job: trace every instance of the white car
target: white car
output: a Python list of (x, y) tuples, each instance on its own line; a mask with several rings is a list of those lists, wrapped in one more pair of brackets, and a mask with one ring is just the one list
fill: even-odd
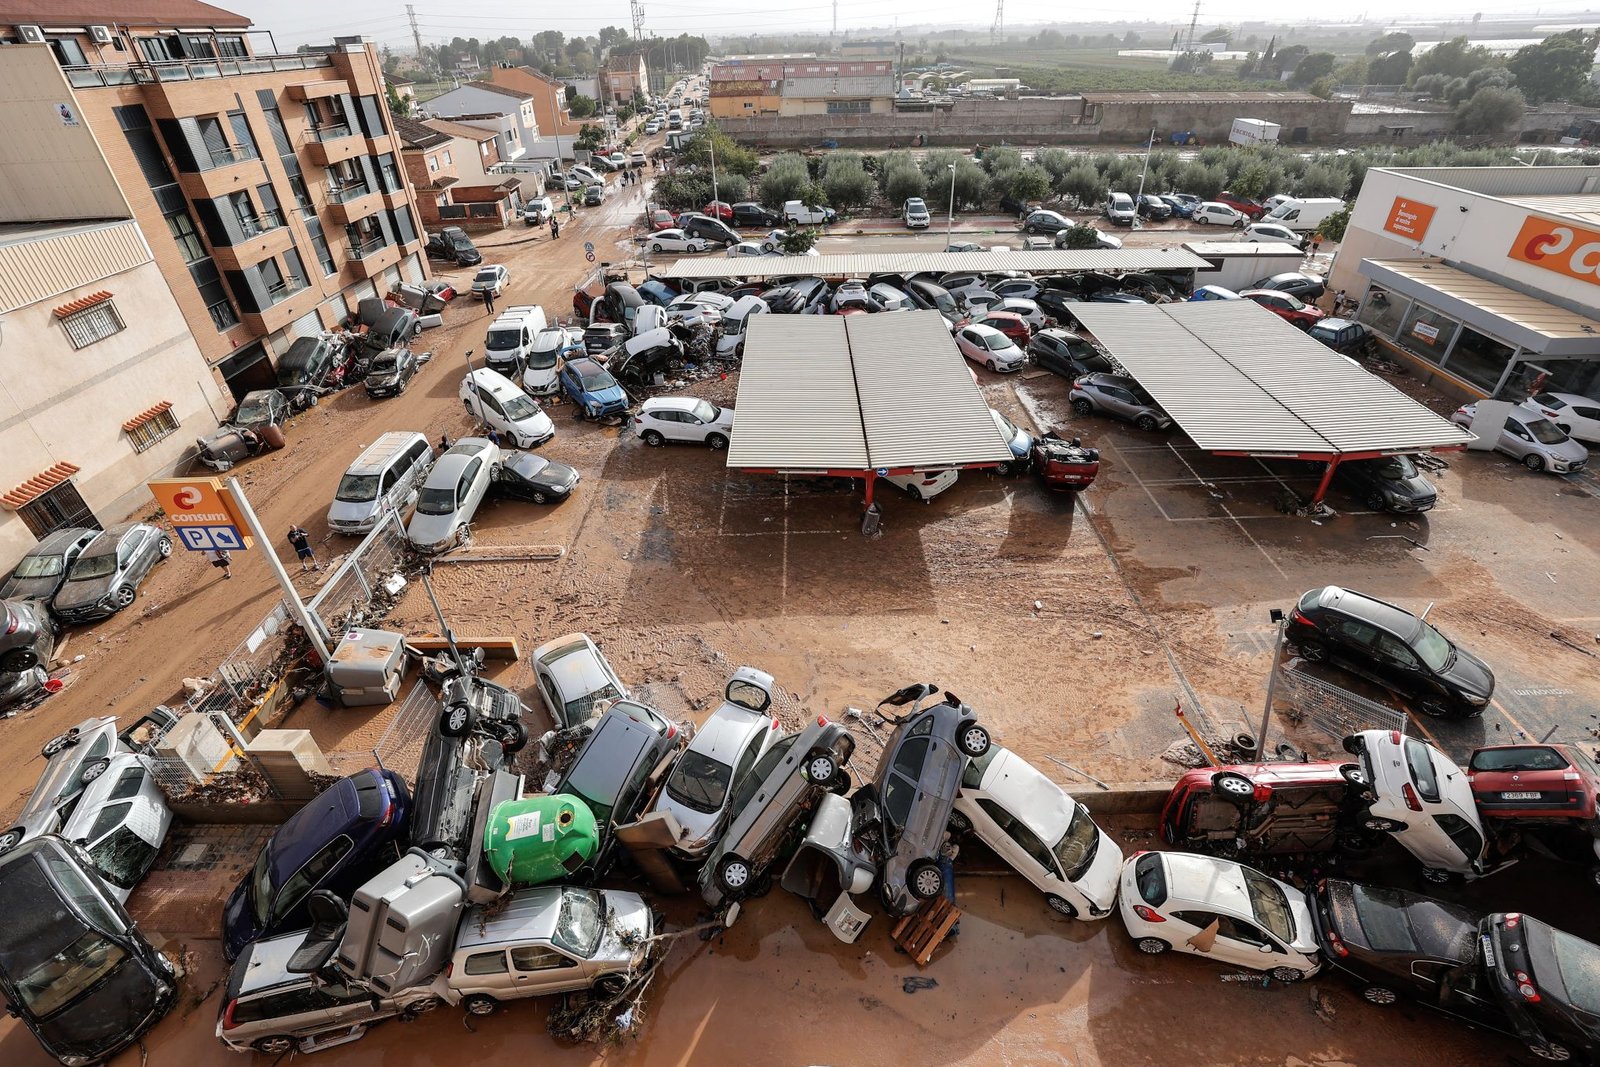
[(846, 308), (855, 307), (864, 310), (870, 310), (871, 302), (866, 283), (858, 279), (849, 279), (839, 283), (832, 295), (829, 306), (830, 311), (835, 314)]
[(1120, 914), (1139, 951), (1154, 955), (1170, 950), (1207, 955), (1221, 963), (1266, 972), (1279, 981), (1292, 982), (1316, 975), (1322, 962), (1309, 908), (1300, 890), (1233, 861), (1187, 853), (1142, 851), (1126, 863), (1121, 874)]
[(761, 246), (764, 251), (781, 254), (781, 241), (787, 236), (789, 231), (785, 229), (779, 228), (770, 230), (761, 240)]
[(995, 309), (1002, 299), (996, 294), (986, 288), (974, 287), (963, 290), (957, 297), (970, 316), (978, 316)]
[(659, 133), (661, 127), (659, 121), (652, 119), (646, 123), (644, 129), (646, 135), (653, 135)]
[(988, 286), (989, 290), (1004, 298), (1018, 298), (1033, 300), (1043, 288), (1037, 279), (1032, 277), (1008, 278), (997, 281)]
[(878, 283), (872, 285), (868, 291), (869, 306), (871, 310), (880, 312), (889, 311), (914, 310), (917, 306), (902, 290), (888, 283)]
[(665, 308), (669, 316), (690, 327), (703, 325), (714, 326), (720, 324), (723, 314), (733, 306), (735, 300), (723, 293), (710, 290), (703, 290), (698, 292), (681, 294), (673, 299)]
[[(1496, 436), (1494, 450), (1518, 460), (1530, 470), (1564, 474), (1579, 471), (1586, 466), (1589, 450), (1570, 437), (1544, 416), (1541, 410), (1520, 405), (1508, 411)], [(1471, 403), (1458, 408), (1451, 416), (1451, 422), (1471, 429), (1477, 414), (1477, 403)]]
[(910, 229), (925, 229), (930, 225), (931, 217), (925, 201), (921, 198), (915, 197), (907, 199), (904, 203), (902, 215), (905, 225)]
[(997, 329), (987, 326), (974, 324), (962, 327), (955, 331), (954, 338), (958, 348), (967, 359), (985, 366), (993, 372), (1008, 372), (1020, 370), (1025, 362), (1024, 354), (1011, 339)]
[(564, 327), (547, 327), (536, 332), (522, 375), (522, 384), (524, 391), (534, 396), (555, 394), (559, 389), (558, 364), (563, 356), (569, 354), (576, 356), (583, 354), (583, 330)]
[(705, 251), (708, 246), (704, 239), (686, 234), (682, 229), (671, 228), (656, 231), (644, 239), (651, 251), (657, 253), (669, 251), (697, 253)]
[(1030, 764), (1000, 745), (992, 745), (983, 756), (970, 760), (966, 768), (950, 821), (953, 829), (969, 830), (1045, 895), (1047, 904), (1058, 913), (1074, 918), (1097, 919), (1109, 915), (1115, 904), (1123, 857), (1119, 848), (1094, 822), (1085, 808)]
[(1202, 202), (1194, 211), (1191, 218), (1196, 225), (1217, 225), (1243, 228), (1248, 220), (1246, 216), (1227, 205), (1215, 202)]
[(512, 447), (524, 449), (535, 448), (552, 438), (556, 432), (553, 422), (543, 408), (509, 378), (492, 369), (476, 368), (463, 378), (457, 393), (467, 413), (478, 420), (488, 430), (502, 436)]
[(1600, 443), (1600, 400), (1576, 394), (1557, 392), (1542, 392), (1523, 402), (1522, 407), (1538, 414), (1554, 423), (1563, 432), (1580, 441), (1591, 443)]
[(509, 281), (509, 271), (505, 266), (498, 264), (486, 264), (479, 267), (472, 282), (471, 291), (480, 296), (487, 291), (496, 297), (500, 296)]
[(612, 702), (627, 698), (630, 694), (594, 641), (586, 633), (572, 633), (552, 640), (534, 650), (533, 659), (536, 678), (541, 697), (559, 729), (580, 725), (601, 712)]
[(1010, 312), (1016, 314), (1023, 319), (1034, 332), (1048, 327), (1051, 321), (1041, 310), (1033, 299), (1015, 296), (1004, 296), (988, 310)]
[(725, 255), (732, 258), (745, 257), (757, 257), (771, 255), (772, 253), (763, 247), (760, 243), (753, 241), (742, 241), (726, 249)]
[(1390, 833), (1423, 864), (1423, 875), (1431, 881), (1445, 882), (1452, 873), (1474, 877), (1486, 873), (1488, 845), (1469, 780), (1462, 769), (1431, 744), (1395, 731), (1369, 730), (1346, 737), (1344, 747), (1358, 758), (1376, 798), (1360, 819), (1366, 830)]
[(525, 204), (523, 210), (523, 219), (531, 225), (545, 222), (552, 216), (554, 208), (551, 199), (547, 196), (540, 196), (529, 199)]
[(578, 164), (571, 167), (568, 173), (577, 178), (586, 185), (605, 185), (605, 180), (603, 176), (594, 170), (582, 164)]
[(125, 753), (113, 756), (107, 769), (85, 788), (60, 832), (61, 836), (82, 846), (113, 896), (124, 902), (153, 865), (174, 819), (162, 791), (143, 756)]
[(902, 490), (913, 499), (928, 502), (955, 484), (958, 478), (958, 472), (953, 469), (914, 471), (907, 474), (885, 476), (884, 480)]
[(648, 445), (659, 446), (671, 441), (699, 443), (718, 451), (726, 448), (733, 430), (734, 409), (720, 407), (705, 400), (692, 397), (653, 397), (643, 402), (634, 421), (636, 435)]
[(740, 667), (725, 685), (724, 700), (700, 727), (670, 773), (654, 810), (673, 815), (681, 833), (672, 850), (690, 859), (702, 858), (718, 839), (729, 817), (729, 800), (761, 755), (780, 737), (778, 720), (769, 713), (773, 676), (750, 667)]
[(501, 455), (499, 447), (485, 438), (462, 438), (436, 461), (419, 493), (415, 511), (407, 527), (407, 537), (417, 550), (424, 553), (440, 553), (469, 538), (469, 526), (491, 483), (494, 470), (498, 467)]
[(1240, 240), (1249, 243), (1287, 243), (1298, 247), (1303, 243), (1301, 236), (1285, 226), (1274, 223), (1257, 222), (1246, 226)]

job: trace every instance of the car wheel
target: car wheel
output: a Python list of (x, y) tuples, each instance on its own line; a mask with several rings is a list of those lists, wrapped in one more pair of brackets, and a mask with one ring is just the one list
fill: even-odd
[(1213, 794), (1237, 803), (1247, 802), (1253, 797), (1255, 787), (1249, 778), (1236, 772), (1225, 771), (1214, 774), (1211, 781)]
[(1533, 453), (1524, 457), (1522, 463), (1531, 471), (1538, 472), (1544, 470), (1546, 464), (1544, 459), (1540, 454)]
[(79, 775), (81, 783), (88, 784), (99, 778), (109, 766), (110, 760), (102, 758), (90, 762), (84, 765)]
[(947, 828), (952, 835), (958, 836), (971, 832), (972, 826), (970, 819), (960, 811), (952, 811), (947, 824)]
[(526, 727), (519, 721), (512, 721), (507, 724), (506, 736), (501, 739), (502, 750), (506, 756), (511, 756), (522, 750), (526, 746), (528, 739), (528, 733)]
[(128, 607), (136, 600), (136, 589), (131, 585), (124, 584), (117, 589), (113, 596), (114, 602), (119, 609)]
[(1196, 225), (1204, 226), (1209, 224), (1209, 218), (1205, 216), (1201, 216), (1193, 219)]
[(651, 447), (659, 447), (665, 444), (665, 440), (662, 434), (654, 430), (647, 430), (641, 436), (644, 443)]
[(23, 839), (25, 833), (24, 829), (17, 828), (8, 831), (0, 836), (0, 855), (16, 847)]
[(651, 247), (651, 251), (658, 254), (662, 252), (663, 248), (661, 244), (657, 243), (652, 243)]
[(288, 1036), (276, 1035), (259, 1039), (252, 1043), (252, 1048), (266, 1055), (278, 1056), (288, 1052), (294, 1047), (294, 1040)]
[(1434, 696), (1420, 699), (1417, 704), (1418, 711), (1431, 718), (1443, 719), (1451, 717), (1454, 709), (1450, 703), (1441, 697)]
[(1362, 819), (1361, 826), (1367, 831), (1392, 833), (1406, 830), (1406, 824), (1400, 821), (1374, 816), (1367, 816)]
[(161, 558), (165, 559), (171, 556), (173, 549), (173, 543), (170, 537), (162, 536), (158, 542), (158, 552)]
[(830, 783), (838, 769), (835, 759), (831, 754), (820, 752), (813, 754), (807, 762), (806, 767), (807, 776), (814, 783)]
[(907, 494), (911, 499), (920, 501), (923, 500), (923, 496), (918, 486), (913, 484), (906, 487)]
[(907, 886), (912, 896), (919, 900), (929, 900), (939, 895), (944, 889), (944, 876), (938, 865), (931, 860), (921, 859), (912, 863), (907, 872)]
[(843, 768), (839, 768), (833, 777), (828, 783), (828, 790), (836, 795), (843, 797), (849, 793), (852, 786), (851, 775)]
[(1068, 918), (1078, 918), (1077, 908), (1070, 902), (1059, 896), (1050, 894), (1046, 896), (1046, 904), (1054, 911)]
[(433, 1012), (439, 1005), (439, 999), (432, 997), (413, 1004), (401, 1011), (397, 1018), (400, 1022), (411, 1022), (424, 1015)]
[(1371, 783), (1367, 773), (1357, 764), (1343, 764), (1339, 769), (1339, 773), (1346, 783), (1352, 786), (1364, 789), (1370, 787)]
[(457, 737), (466, 735), (473, 726), (474, 718), (471, 706), (466, 703), (455, 703), (444, 709), (439, 721), (439, 732), (446, 736)]
[(1084, 398), (1080, 398), (1072, 401), (1072, 407), (1075, 414), (1082, 417), (1090, 416), (1093, 412), (1093, 406), (1091, 402)]
[(1377, 491), (1373, 491), (1368, 497), (1366, 502), (1369, 509), (1378, 512), (1384, 512), (1387, 508), (1387, 500), (1381, 492)]
[(1422, 873), (1425, 880), (1436, 885), (1441, 885), (1449, 883), (1452, 877), (1451, 872), (1438, 868), (1424, 867)]
[(987, 730), (982, 726), (974, 722), (969, 722), (959, 728), (957, 736), (959, 747), (968, 757), (976, 759), (983, 756), (989, 749), (991, 745), (991, 738)]
[(719, 883), (725, 892), (732, 895), (740, 894), (749, 887), (753, 873), (749, 862), (738, 855), (728, 855), (720, 861), (717, 874)]
[(995, 361), (989, 360), (983, 363), (987, 370), (988, 370), (992, 373), (997, 373)]
[(1396, 1004), (1399, 995), (1393, 990), (1386, 987), (1376, 986), (1369, 986), (1363, 990), (1362, 995), (1367, 1001), (1376, 1005), (1386, 1006)]
[(1327, 657), (1327, 648), (1322, 641), (1312, 638), (1306, 638), (1298, 641), (1298, 649), (1300, 657), (1310, 662), (1324, 662)]
[(41, 751), (42, 756), (47, 759), (51, 758), (62, 750), (78, 743), (79, 735), (75, 732), (59, 735), (46, 742)]
[(708, 435), (705, 441), (707, 447), (714, 451), (721, 451), (727, 447), (728, 441), (726, 437), (719, 433), (713, 433)]
[(30, 670), (37, 666), (40, 658), (36, 650), (29, 648), (19, 648), (11, 650), (0, 656), (0, 671), (18, 673)]
[(1135, 426), (1139, 429), (1146, 432), (1152, 432), (1159, 428), (1159, 422), (1155, 417), (1149, 414), (1142, 414), (1135, 421)]
[(462, 1004), (466, 1011), (471, 1015), (486, 1016), (494, 1013), (498, 1006), (497, 1001), (490, 996), (479, 994), (474, 994), (463, 999)]
[(1170, 946), (1167, 942), (1159, 938), (1151, 937), (1138, 939), (1136, 946), (1141, 953), (1152, 955), (1159, 955), (1169, 950)]
[(604, 976), (596, 981), (592, 987), (594, 994), (603, 999), (609, 1000), (617, 998), (627, 988), (628, 982), (626, 976), (613, 974)]
[(1306, 977), (1304, 972), (1290, 967), (1277, 967), (1268, 972), (1270, 977), (1280, 982), (1287, 984), (1301, 981)]
[(1573, 1058), (1572, 1052), (1564, 1046), (1555, 1042), (1546, 1042), (1544, 1043), (1529, 1044), (1528, 1049), (1529, 1053), (1539, 1059), (1556, 1062), (1567, 1062)]

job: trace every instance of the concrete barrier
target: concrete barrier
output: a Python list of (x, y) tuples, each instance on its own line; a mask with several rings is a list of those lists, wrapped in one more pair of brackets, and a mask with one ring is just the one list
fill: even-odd
[(1095, 816), (1128, 815), (1159, 815), (1172, 786), (1172, 782), (1140, 782), (1114, 785), (1107, 791), (1091, 787), (1071, 788), (1071, 795)]

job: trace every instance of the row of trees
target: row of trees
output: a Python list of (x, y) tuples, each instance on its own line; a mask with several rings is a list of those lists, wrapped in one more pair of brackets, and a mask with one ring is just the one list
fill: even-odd
[[(487, 67), (502, 63), (525, 64), (557, 77), (588, 76), (598, 71), (601, 59), (610, 54), (644, 53), (650, 70), (697, 69), (712, 50), (703, 37), (688, 34), (636, 42), (625, 29), (607, 25), (595, 35), (569, 37), (557, 30), (540, 31), (527, 40), (509, 36), (484, 41), (457, 36), (446, 44), (424, 48), (422, 67), (446, 73), (463, 66)], [(392, 74), (399, 74), (405, 61), (390, 51), (386, 56), (385, 67)]]

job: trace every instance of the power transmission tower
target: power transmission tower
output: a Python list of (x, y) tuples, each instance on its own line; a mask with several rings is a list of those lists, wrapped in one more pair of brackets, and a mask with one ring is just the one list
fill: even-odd
[(406, 9), (416, 49), (419, 66), (425, 65), (425, 60), (421, 36), (416, 14), (413, 5), (407, 4)]
[(1199, 0), (1195, 0), (1194, 8), (1185, 49), (1186, 53), (1194, 51), (1195, 37), (1201, 5)]
[(1004, 35), (1004, 0), (996, 0), (996, 10), (991, 29), (991, 45), (1002, 43)]
[(832, 9), (832, 36), (837, 37), (838, 31), (837, 26), (838, 4), (838, 0), (833, 0)]
[(633, 35), (635, 41), (642, 41), (644, 33), (644, 9), (643, 0), (630, 0), (630, 5)]

